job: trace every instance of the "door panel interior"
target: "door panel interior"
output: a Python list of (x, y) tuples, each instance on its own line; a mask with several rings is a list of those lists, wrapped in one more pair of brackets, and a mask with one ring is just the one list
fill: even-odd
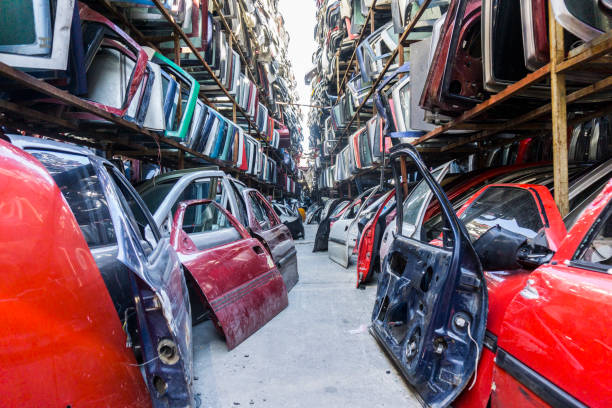
[[(477, 255), (443, 191), (411, 145), (399, 145), (393, 149), (390, 157), (393, 164), (398, 202), (403, 202), (403, 187), (401, 181), (400, 160), (407, 160), (412, 167), (416, 166), (427, 188), (415, 188), (407, 200), (412, 203), (411, 212), (397, 211), (397, 232), (384, 263), (372, 317), (371, 331), (392, 358), (425, 405), (435, 407), (448, 406), (461, 392), (468, 382), (479, 358), (486, 325), (487, 297), (485, 282)], [(422, 240), (422, 234), (415, 234), (423, 220), (423, 215), (433, 195), (439, 202), (446, 221), (442, 240)], [(418, 221), (417, 225), (404, 222), (404, 214)]]

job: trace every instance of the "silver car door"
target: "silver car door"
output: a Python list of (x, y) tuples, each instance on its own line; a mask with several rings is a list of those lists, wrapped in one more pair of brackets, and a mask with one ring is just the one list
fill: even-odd
[(348, 208), (341, 218), (334, 222), (330, 229), (328, 241), (328, 255), (330, 259), (339, 264), (345, 268), (348, 267), (348, 260), (345, 255), (345, 251), (348, 229), (353, 220), (345, 217), (350, 212)]
[(350, 261), (351, 255), (357, 243), (357, 238), (359, 233), (358, 226), (358, 222), (364, 212), (372, 203), (372, 197), (381, 190), (379, 185), (378, 187), (374, 188), (371, 192), (363, 202), (356, 216), (350, 222), (346, 236), (346, 239), (344, 251), (344, 259), (346, 259), (346, 267), (350, 266)]

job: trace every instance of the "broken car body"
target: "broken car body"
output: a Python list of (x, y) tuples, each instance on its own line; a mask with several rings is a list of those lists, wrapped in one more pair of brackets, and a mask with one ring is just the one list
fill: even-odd
[(111, 163), (92, 154), (85, 149), (61, 143), (26, 137), (13, 136), (12, 142), (38, 159), (47, 169), (63, 194), (77, 220), (112, 299), (119, 317), (128, 334), (128, 343), (142, 364), (144, 378), (155, 406), (187, 406), (191, 404), (192, 360), (191, 315), (188, 292), (179, 261), (167, 238), (162, 237), (140, 197)]

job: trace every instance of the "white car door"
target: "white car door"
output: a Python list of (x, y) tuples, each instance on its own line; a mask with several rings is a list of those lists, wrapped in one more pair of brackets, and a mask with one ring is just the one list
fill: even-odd
[[(328, 241), (328, 255), (330, 259), (346, 268), (348, 265), (348, 258), (346, 255), (346, 244), (349, 226), (350, 226), (353, 220), (352, 218), (347, 218), (347, 214), (352, 213), (352, 208), (348, 208), (343, 214), (340, 219), (339, 219), (331, 226)], [(357, 204), (353, 203), (350, 205), (353, 206)]]
[[(356, 218), (357, 213), (364, 207), (362, 204), (366, 199), (365, 195), (368, 194), (367, 198), (376, 191), (376, 187), (370, 191), (363, 193), (349, 205), (340, 218), (331, 226), (328, 241), (328, 256), (334, 261), (346, 268), (348, 267), (350, 258), (347, 249), (347, 242), (350, 228)], [(355, 236), (354, 240), (356, 240), (356, 231)]]

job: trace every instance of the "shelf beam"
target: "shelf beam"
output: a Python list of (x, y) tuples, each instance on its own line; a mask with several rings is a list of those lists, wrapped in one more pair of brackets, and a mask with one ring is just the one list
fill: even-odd
[(178, 33), (181, 38), (209, 74), (215, 83), (232, 104), (235, 104), (238, 110), (254, 130), (260, 140), (265, 140), (252, 120), (223, 85), (219, 79), (214, 73), (211, 67), (207, 63), (182, 29), (174, 20), (159, 0), (151, 0), (156, 6), (162, 14), (172, 26), (176, 33)]
[[(389, 69), (394, 62), (399, 52), (400, 46), (412, 31), (429, 5), (432, 0), (424, 0), (423, 3), (402, 34), (399, 38), (398, 43), (398, 47), (396, 47), (390, 56), (386, 64), (372, 85), (371, 89), (363, 100), (363, 101), (356, 110), (355, 113), (347, 125), (343, 133), (340, 137), (340, 140), (350, 132), (350, 128), (358, 116), (370, 97), (371, 97)], [(332, 152), (332, 155), (335, 151), (335, 148)]]
[[(364, 36), (369, 25), (372, 33), (374, 30), (374, 16), (376, 4), (377, 0), (374, 0), (371, 7), (365, 22), (361, 30), (358, 38), (356, 39), (354, 48), (351, 57), (347, 66), (344, 73), (342, 80), (339, 85), (337, 90), (339, 95), (343, 92), (346, 82), (347, 84), (348, 75), (352, 69), (353, 63), (355, 60), (357, 47), (359, 46), (364, 39)], [(337, 66), (339, 66), (339, 57), (337, 61)]]

